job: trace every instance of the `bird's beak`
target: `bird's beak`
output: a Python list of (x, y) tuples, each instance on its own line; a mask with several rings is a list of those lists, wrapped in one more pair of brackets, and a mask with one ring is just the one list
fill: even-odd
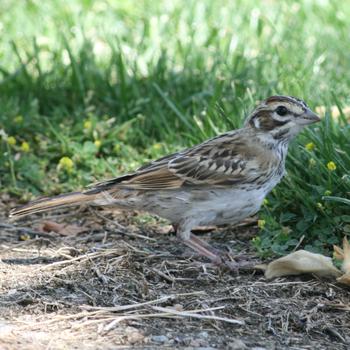
[(320, 117), (309, 109), (307, 109), (305, 113), (298, 118), (297, 119), (297, 123), (302, 125), (306, 125), (314, 123), (321, 121)]

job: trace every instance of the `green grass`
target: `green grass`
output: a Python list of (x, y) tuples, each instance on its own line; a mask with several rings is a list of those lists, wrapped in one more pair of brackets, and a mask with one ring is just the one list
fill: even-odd
[[(257, 101), (275, 93), (295, 95), (306, 100), (311, 107), (325, 106), (328, 111), (322, 124), (304, 132), (291, 147), (287, 165), (288, 175), (269, 197), (260, 217), (267, 223), (253, 243), (261, 254), (280, 253), (293, 249), (299, 242), (310, 250), (326, 251), (345, 234), (350, 233), (349, 201), (350, 185), (350, 129), (343, 110), (349, 103), (350, 80), (347, 42), (350, 29), (350, 3), (335, 1), (203, 1), (93, 1), (83, 0), (38, 2), (33, 0), (15, 4), (10, 0), (3, 0), (0, 5), (0, 129), (3, 135), (0, 147), (0, 182), (2, 189), (25, 200), (33, 195), (55, 193), (83, 186), (91, 182), (130, 171), (146, 161), (201, 141), (226, 130), (238, 127)], [(330, 116), (330, 106), (338, 106), (341, 115), (336, 122)], [(337, 168), (333, 172), (326, 167), (331, 160)], [(316, 146), (309, 152), (304, 145), (311, 142)], [(13, 136), (17, 144), (9, 144), (8, 136)]]

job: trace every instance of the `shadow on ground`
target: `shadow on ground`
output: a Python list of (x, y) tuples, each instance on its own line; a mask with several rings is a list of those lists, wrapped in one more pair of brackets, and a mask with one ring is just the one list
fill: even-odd
[[(91, 225), (93, 231), (71, 236), (64, 236), (53, 233), (51, 237), (37, 238), (20, 241), (15, 233), (4, 230), (0, 233), (0, 275), (1, 281), (0, 310), (2, 320), (0, 324), (0, 344), (6, 349), (63, 349), (67, 348), (100, 349), (111, 349), (116, 347), (151, 348), (224, 349), (348, 349), (350, 334), (348, 326), (350, 317), (346, 307), (349, 294), (347, 289), (328, 281), (309, 278), (292, 278), (267, 281), (261, 274), (251, 271), (237, 274), (214, 267), (197, 257), (193, 257), (173, 236), (166, 233), (164, 227), (153, 222), (144, 226), (134, 225), (133, 216), (110, 211), (102, 212), (105, 218), (118, 221), (118, 231), (109, 220), (104, 221), (101, 216), (94, 219), (90, 212), (71, 213), (71, 217), (64, 215), (53, 216), (47, 215), (46, 219), (69, 222), (79, 225)], [(241, 239), (251, 235), (252, 227), (236, 229), (220, 229), (203, 235), (203, 239), (211, 239), (216, 246), (248, 249), (248, 242)], [(20, 224), (34, 229), (43, 217), (39, 217)]]

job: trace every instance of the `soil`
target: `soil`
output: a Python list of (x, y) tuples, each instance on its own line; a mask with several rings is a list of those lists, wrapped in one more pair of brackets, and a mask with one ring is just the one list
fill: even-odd
[[(87, 208), (39, 215), (11, 224), (5, 217), (7, 203), (0, 224), (0, 349), (169, 349), (255, 349), (350, 349), (350, 314), (349, 289), (329, 280), (323, 280), (310, 276), (281, 278), (270, 281), (254, 269), (236, 272), (211, 265), (178, 242), (165, 223), (147, 216), (123, 213), (110, 209), (99, 210)], [(255, 224), (231, 228), (218, 228), (211, 232), (197, 233), (222, 251), (231, 248), (230, 255), (243, 254), (254, 260), (253, 254), (249, 249), (249, 241), (256, 232)], [(56, 229), (54, 223), (71, 225), (66, 230), (60, 225)]]

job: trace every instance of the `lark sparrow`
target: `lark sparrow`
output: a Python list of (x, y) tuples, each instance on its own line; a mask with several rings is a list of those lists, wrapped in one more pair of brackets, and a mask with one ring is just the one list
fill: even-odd
[(311, 111), (301, 99), (285, 96), (272, 96), (263, 101), (247, 118), (242, 128), (224, 133), (188, 149), (161, 158), (141, 167), (133, 173), (95, 184), (84, 191), (64, 194), (55, 197), (38, 199), (14, 210), (10, 213), (10, 217), (17, 217), (60, 207), (87, 203), (101, 205), (113, 204), (120, 208), (146, 211), (167, 219), (177, 228), (177, 234), (182, 242), (204, 256), (217, 263), (223, 262), (222, 257), (207, 243), (192, 234), (190, 230), (197, 226), (206, 225), (235, 224), (257, 212), (267, 194), (279, 183), (285, 172), (285, 161), (290, 140), (300, 132), (306, 125), (320, 121), (319, 117)]

